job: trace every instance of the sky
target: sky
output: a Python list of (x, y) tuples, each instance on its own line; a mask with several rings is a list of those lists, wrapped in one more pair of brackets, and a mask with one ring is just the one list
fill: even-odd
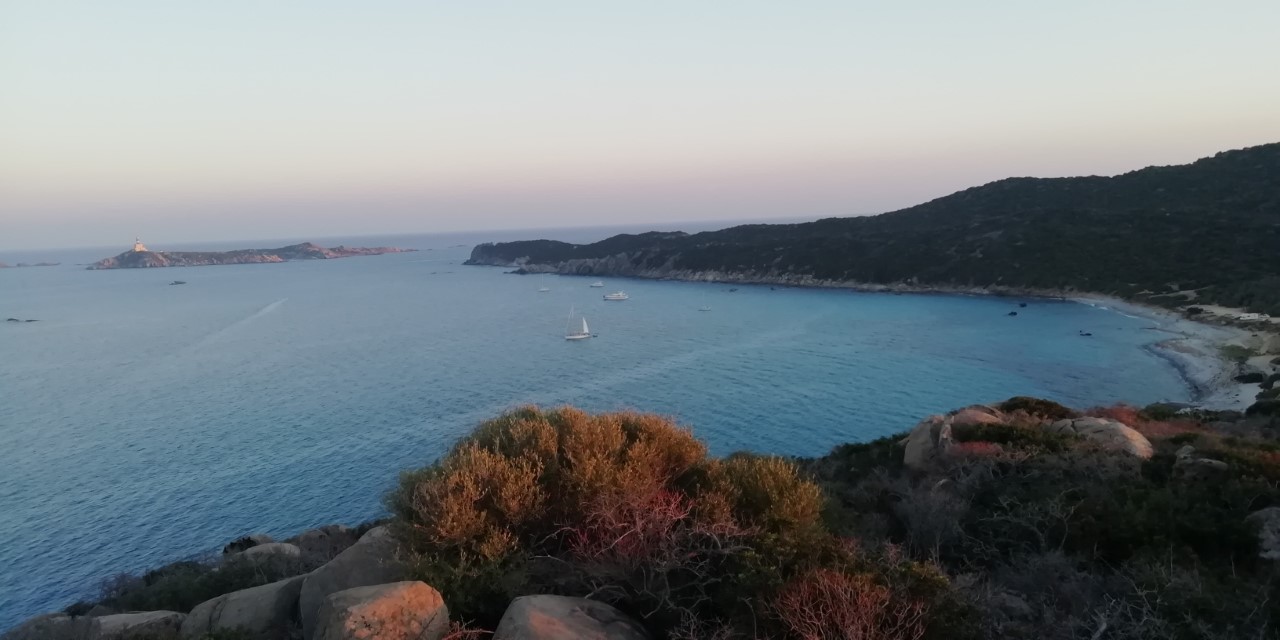
[(1145, 0), (1049, 2), (669, 1), (276, 1), (0, 0), (0, 250), (131, 243), (135, 235), (156, 244), (243, 239), (650, 223), (676, 229), (681, 221), (822, 217), (882, 213), (1008, 176), (1109, 175), (1152, 165), (1185, 163), (1222, 150), (1280, 141), (1280, 2)]

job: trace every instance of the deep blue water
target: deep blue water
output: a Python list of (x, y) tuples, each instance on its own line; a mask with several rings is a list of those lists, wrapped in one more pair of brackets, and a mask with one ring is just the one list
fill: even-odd
[[(879, 294), (706, 284), (615, 280), (596, 290), (587, 278), (504, 275), (503, 269), (461, 266), (474, 242), (496, 238), (494, 234), (347, 239), (348, 244), (394, 244), (424, 249), (419, 253), (283, 264), (92, 272), (75, 265), (117, 253), (117, 249), (0, 256), (3, 261), (62, 259), (61, 267), (0, 270), (0, 317), (39, 318), (38, 323), (0, 324), (0, 629), (94, 593), (100, 579), (215, 549), (236, 536), (261, 531), (281, 536), (331, 522), (356, 523), (382, 514), (380, 499), (402, 469), (429, 463), (478, 422), (514, 405), (571, 403), (594, 410), (634, 408), (674, 415), (722, 454), (738, 450), (818, 456), (837, 444), (901, 432), (929, 413), (1015, 395), (1040, 395), (1075, 405), (1187, 399), (1188, 391), (1173, 369), (1141, 347), (1160, 339), (1150, 322), (1071, 303), (966, 297)], [(599, 338), (574, 344), (562, 339), (570, 306), (584, 312)], [(604, 302), (600, 295), (622, 287), (632, 295), (625, 303)], [(564, 239), (587, 240), (604, 234), (587, 229)]]

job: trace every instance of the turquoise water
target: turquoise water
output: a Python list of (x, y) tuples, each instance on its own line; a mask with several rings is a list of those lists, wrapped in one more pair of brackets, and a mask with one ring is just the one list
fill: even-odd
[[(633, 408), (675, 415), (720, 454), (739, 450), (818, 456), (837, 444), (904, 431), (930, 412), (1022, 394), (1049, 397), (1075, 405), (1187, 399), (1188, 391), (1173, 369), (1143, 347), (1161, 338), (1149, 322), (1077, 304), (968, 297), (878, 294), (667, 282), (606, 280), (607, 289), (588, 288), (588, 278), (507, 275), (499, 268), (461, 266), (472, 244), (493, 235), (345, 239), (348, 244), (394, 244), (425, 249), (415, 253), (319, 262), (92, 272), (75, 265), (116, 253), (108, 250), (0, 256), (3, 261), (62, 259), (61, 267), (0, 270), (0, 317), (40, 318), (39, 323), (0, 323), (0, 592), (0, 628), (93, 594), (101, 578), (122, 571), (136, 571), (219, 547), (236, 536), (261, 531), (282, 536), (323, 523), (363, 521), (381, 514), (380, 499), (400, 470), (429, 463), (478, 422), (517, 404), (574, 404), (595, 410)], [(562, 338), (571, 305), (585, 314), (598, 338), (574, 343)], [(602, 293), (622, 288), (632, 295), (627, 302), (603, 302)], [(600, 232), (584, 231), (561, 238), (588, 241)]]

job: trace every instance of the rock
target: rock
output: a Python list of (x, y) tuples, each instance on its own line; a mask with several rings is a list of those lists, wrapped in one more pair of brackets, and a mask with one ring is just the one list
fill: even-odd
[(270, 543), (274, 541), (271, 536), (264, 534), (253, 534), (233, 541), (224, 546), (222, 553), (228, 555), (241, 552), (258, 545)]
[(155, 611), (142, 613), (127, 613), (104, 616), (92, 619), (98, 624), (97, 634), (92, 636), (93, 640), (163, 640), (179, 638), (180, 629), (186, 616), (181, 613), (169, 611)]
[(1272, 506), (1253, 513), (1246, 517), (1246, 522), (1255, 523), (1259, 528), (1258, 534), (1259, 540), (1259, 557), (1270, 560), (1280, 560), (1280, 507)]
[(396, 558), (397, 545), (386, 526), (381, 526), (369, 531), (354, 544), (323, 566), (307, 575), (302, 586), (299, 603), (299, 610), (305, 637), (309, 639), (314, 637), (317, 614), (326, 597), (333, 593), (353, 588), (402, 581), (407, 575), (407, 567)]
[(1262, 389), (1266, 390), (1274, 388), (1277, 382), (1280, 382), (1280, 373), (1271, 373), (1260, 385)]
[(302, 553), (300, 549), (295, 545), (287, 543), (275, 542), (270, 542), (262, 544), (256, 545), (247, 549), (241, 553), (242, 557), (260, 560), (286, 557), (293, 558), (301, 557)]
[(939, 455), (938, 439), (942, 428), (951, 426), (944, 416), (931, 416), (916, 425), (906, 438), (904, 445), (905, 449), (903, 461), (905, 466), (917, 469), (924, 468), (934, 461)]
[(359, 587), (336, 592), (327, 597), (318, 612), (313, 640), (439, 640), (448, 632), (449, 614), (440, 595), (435, 589), (422, 582), (408, 581), (371, 586)]
[(973, 405), (949, 413), (944, 416), (930, 416), (915, 426), (902, 443), (905, 448), (904, 464), (910, 468), (919, 469), (926, 467), (936, 459), (947, 454), (954, 443), (954, 430), (985, 424), (1003, 424), (1006, 419), (1003, 413), (993, 408), (981, 405)]
[(578, 598), (547, 595), (517, 597), (505, 612), (493, 636), (493, 640), (643, 640), (649, 637), (641, 626), (611, 606), (600, 602)]
[(84, 615), (88, 617), (100, 617), (114, 614), (119, 612), (111, 608), (101, 604), (97, 604), (90, 608)]
[(1263, 372), (1253, 371), (1234, 376), (1234, 381), (1242, 383), (1260, 383), (1264, 382), (1267, 376)]
[(960, 426), (984, 424), (1002, 424), (1005, 420), (1003, 414), (992, 408), (980, 405), (975, 405), (952, 412), (948, 415), (953, 426)]
[(35, 617), (28, 620), (0, 636), (0, 640), (81, 640), (92, 637), (96, 632), (97, 627), (96, 619), (84, 617), (72, 617), (62, 613), (54, 613)]
[(197, 638), (210, 632), (235, 629), (239, 628), (251, 634), (264, 635), (289, 626), (296, 618), (300, 592), (305, 576), (298, 576), (288, 579), (226, 594), (197, 605), (188, 615), (181, 628), (181, 635), (185, 638)]
[(1118, 421), (1102, 418), (1086, 418), (1058, 420), (1045, 427), (1052, 432), (1080, 436), (1106, 450), (1125, 452), (1143, 459), (1149, 459), (1153, 454), (1153, 446), (1142, 434)]
[(355, 530), (343, 525), (329, 525), (319, 528), (308, 530), (289, 540), (299, 548), (305, 558), (326, 562), (354, 544), (359, 538)]
[(1175, 454), (1176, 460), (1174, 466), (1174, 472), (1187, 479), (1200, 479), (1214, 476), (1229, 469), (1229, 465), (1225, 462), (1195, 455), (1195, 449), (1190, 445), (1184, 445)]
[(74, 617), (59, 613), (49, 614), (30, 619), (1, 636), (0, 640), (168, 640), (177, 639), (185, 614), (169, 611), (154, 611), (151, 612), (115, 614), (96, 617), (80, 616)]

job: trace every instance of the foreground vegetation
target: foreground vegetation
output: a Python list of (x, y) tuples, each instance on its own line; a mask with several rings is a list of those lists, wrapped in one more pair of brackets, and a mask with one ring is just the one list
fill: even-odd
[[(656, 638), (772, 638), (885, 640), (1039, 638), (1043, 640), (1280, 639), (1280, 540), (1260, 538), (1259, 512), (1280, 506), (1280, 416), (1275, 412), (1177, 412), (1166, 406), (1099, 408), (1081, 412), (1041, 399), (1015, 398), (983, 412), (997, 420), (954, 424), (944, 454), (904, 466), (904, 442), (922, 431), (839, 447), (820, 459), (790, 459), (744, 454), (715, 459), (687, 430), (662, 417), (635, 413), (588, 414), (574, 409), (520, 409), (483, 424), (437, 463), (404, 475), (388, 497), (391, 529), (414, 576), (439, 589), (456, 621), (469, 621), (469, 629), (493, 629), (514, 596), (533, 594), (584, 596), (611, 603), (645, 625)], [(250, 557), (235, 553), (204, 562), (183, 562), (106, 581), (100, 601), (76, 604), (67, 612), (163, 610), (185, 612), (213, 597), (311, 571), (328, 557)], [(1046, 425), (1084, 415), (1111, 419), (1132, 427), (1152, 444), (1147, 460)], [(237, 639), (235, 632), (218, 632), (211, 640)], [(279, 637), (300, 637), (300, 628), (287, 628)], [(456, 637), (482, 637), (457, 626)]]
[[(522, 409), (486, 423), (437, 464), (406, 475), (388, 501), (419, 578), (439, 588), (454, 615), (491, 629), (512, 597), (533, 592), (586, 596), (610, 602), (640, 620), (659, 638), (1205, 638), (1280, 638), (1280, 577), (1274, 561), (1260, 559), (1257, 527), (1248, 514), (1280, 503), (1280, 450), (1275, 419), (1205, 414), (1178, 416), (1156, 406), (1144, 412), (1122, 407), (1091, 411), (1131, 424), (1154, 442), (1155, 456), (1146, 461), (1042, 430), (1045, 421), (1077, 414), (1047, 401), (1016, 399), (1005, 406), (1006, 423), (958, 432), (955, 453), (924, 471), (904, 469), (899, 437), (840, 447), (824, 458), (794, 461), (742, 454), (716, 460), (685, 430), (660, 417), (630, 413), (589, 415), (573, 409)], [(1179, 464), (1176, 453), (1190, 443), (1199, 455), (1226, 463), (1209, 471)]]
[(473, 264), (510, 264), (522, 259), (569, 273), (679, 277), (682, 273), (714, 272), (767, 282), (807, 277), (830, 281), (913, 285), (948, 288), (1001, 287), (1093, 292), (1164, 305), (1219, 304), (1280, 315), (1280, 142), (1218, 154), (1188, 165), (1148, 168), (1113, 177), (1011, 178), (962, 191), (911, 208), (875, 216), (826, 219), (804, 224), (740, 226), (713, 232), (621, 235), (585, 246), (542, 240), (476, 246)]

